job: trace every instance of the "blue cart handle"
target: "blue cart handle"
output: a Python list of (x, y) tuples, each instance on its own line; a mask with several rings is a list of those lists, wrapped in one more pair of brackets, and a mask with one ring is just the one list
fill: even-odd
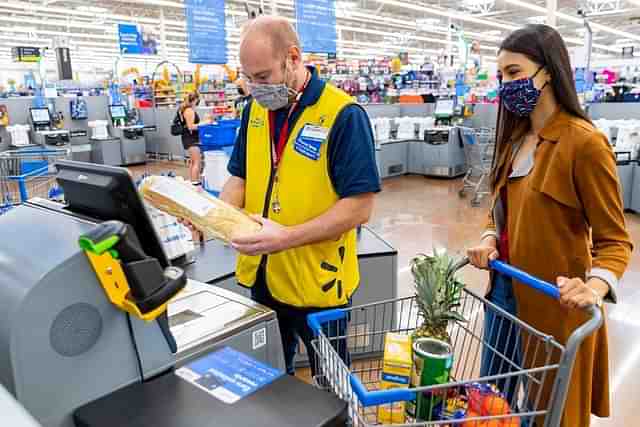
[[(556, 300), (560, 299), (560, 290), (555, 286), (501, 261), (494, 260), (489, 263), (491, 269), (517, 280)], [(322, 329), (322, 325), (330, 321), (334, 321), (344, 319), (348, 313), (345, 309), (331, 309), (308, 315), (307, 320), (308, 325), (313, 331), (316, 337)], [(469, 264), (469, 259), (465, 257), (454, 266), (454, 270), (458, 270)]]
[[(489, 268), (519, 281), (554, 299), (559, 300), (560, 298), (560, 293), (557, 287), (547, 282), (537, 278), (527, 273), (501, 261), (494, 260), (489, 262)], [(471, 263), (468, 257), (464, 257), (452, 268), (456, 271)]]
[(557, 287), (547, 282), (537, 278), (525, 272), (503, 262), (495, 260), (490, 262), (489, 265), (491, 269), (514, 279), (533, 288), (542, 293), (554, 299), (559, 300), (560, 298), (560, 292)]
[(307, 316), (307, 324), (312, 330), (316, 338), (322, 330), (322, 325), (328, 322), (333, 321), (345, 319), (347, 315), (347, 309), (330, 309), (327, 310), (311, 314)]

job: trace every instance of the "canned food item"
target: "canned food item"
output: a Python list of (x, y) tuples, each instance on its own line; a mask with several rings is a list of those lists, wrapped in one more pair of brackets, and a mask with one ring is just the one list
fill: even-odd
[[(413, 345), (413, 367), (411, 381), (411, 387), (423, 387), (448, 383), (453, 362), (453, 354), (451, 345), (443, 341), (433, 338), (419, 338), (414, 340)], [(416, 401), (407, 405), (407, 412), (413, 417), (419, 420), (429, 421), (432, 420), (434, 409), (443, 402), (446, 392), (427, 392), (417, 393)]]

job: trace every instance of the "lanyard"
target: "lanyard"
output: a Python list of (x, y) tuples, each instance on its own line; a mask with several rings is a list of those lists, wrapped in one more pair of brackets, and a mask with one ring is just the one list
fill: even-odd
[(289, 135), (289, 121), (298, 104), (303, 93), (307, 87), (310, 80), (310, 76), (308, 73), (304, 84), (297, 96), (295, 101), (290, 107), (286, 118), (280, 131), (278, 140), (276, 145), (275, 136), (275, 117), (276, 113), (273, 111), (269, 111), (269, 116), (270, 132), (272, 152), (273, 166), (277, 169), (282, 158), (283, 153), (287, 143)]

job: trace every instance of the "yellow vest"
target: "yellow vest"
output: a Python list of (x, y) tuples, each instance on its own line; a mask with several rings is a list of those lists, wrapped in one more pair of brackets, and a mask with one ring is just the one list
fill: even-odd
[[(286, 226), (298, 225), (309, 221), (328, 211), (339, 199), (329, 175), (328, 152), (330, 132), (339, 113), (353, 101), (347, 94), (327, 83), (317, 103), (304, 109), (290, 133), (279, 167), (277, 186), (281, 211), (275, 214), (271, 207), (273, 194), (270, 185), (272, 178), (272, 157), (268, 111), (255, 102), (252, 103), (247, 133), (245, 199), (245, 210), (252, 214), (266, 215), (269, 219)], [(334, 241), (327, 241), (292, 249), (266, 256), (265, 262), (267, 286), (272, 296), (278, 301), (291, 306), (307, 308), (328, 308), (346, 304), (359, 285), (359, 276), (355, 230), (351, 230)], [(329, 130), (327, 139), (320, 145), (319, 158), (315, 160), (300, 153), (301, 147), (296, 150), (295, 143), (305, 125), (319, 126)], [(256, 282), (257, 272), (263, 257), (242, 255), (238, 258), (236, 274), (240, 284), (251, 288)]]

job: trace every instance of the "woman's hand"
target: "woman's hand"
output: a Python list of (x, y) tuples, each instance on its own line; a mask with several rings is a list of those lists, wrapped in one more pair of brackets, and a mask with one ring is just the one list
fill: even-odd
[(494, 237), (489, 237), (484, 239), (480, 245), (476, 247), (467, 250), (467, 255), (471, 264), (477, 268), (488, 270), (489, 268), (489, 262), (499, 258), (499, 253), (497, 249), (497, 239)]
[(560, 291), (560, 303), (564, 306), (571, 309), (580, 308), (585, 308), (592, 305), (601, 305), (604, 297), (608, 292), (608, 285), (598, 279), (593, 279), (586, 283), (581, 279), (577, 278), (570, 279), (565, 277), (558, 277), (557, 284)]

